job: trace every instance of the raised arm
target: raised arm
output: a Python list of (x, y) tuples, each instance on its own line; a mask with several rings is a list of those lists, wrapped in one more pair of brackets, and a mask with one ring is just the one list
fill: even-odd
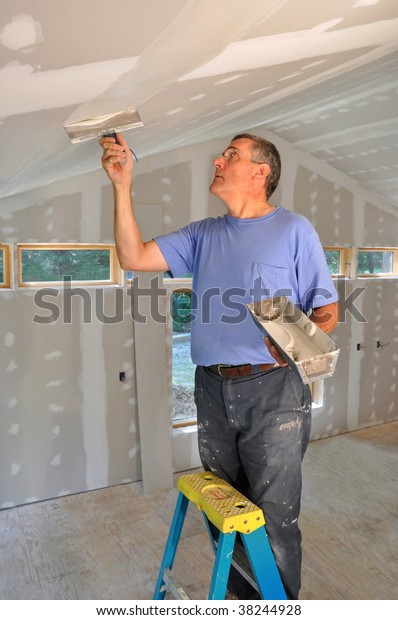
[(117, 254), (121, 267), (125, 270), (148, 271), (168, 271), (168, 265), (155, 241), (143, 242), (133, 209), (132, 198), (132, 179), (134, 163), (132, 155), (126, 142), (121, 134), (117, 134), (117, 143), (115, 139), (110, 137), (101, 138), (99, 142), (103, 149), (102, 165), (113, 185), (114, 199), (114, 232)]

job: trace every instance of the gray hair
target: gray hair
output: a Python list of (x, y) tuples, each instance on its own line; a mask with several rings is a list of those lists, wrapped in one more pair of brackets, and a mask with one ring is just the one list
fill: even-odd
[(235, 136), (232, 141), (239, 139), (250, 139), (254, 144), (251, 149), (252, 153), (252, 162), (257, 163), (267, 163), (270, 168), (270, 173), (265, 187), (266, 199), (270, 197), (276, 189), (279, 182), (281, 171), (281, 160), (279, 152), (274, 144), (261, 137), (248, 133), (242, 133)]

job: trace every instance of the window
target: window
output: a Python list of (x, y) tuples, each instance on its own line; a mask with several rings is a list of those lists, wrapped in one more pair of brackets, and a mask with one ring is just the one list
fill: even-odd
[(350, 273), (351, 260), (350, 259), (350, 248), (340, 247), (324, 247), (324, 251), (327, 264), (331, 275), (336, 278), (342, 278), (349, 277)]
[(186, 288), (174, 290), (171, 294), (170, 300), (171, 306), (172, 330), (172, 382), (173, 404), (172, 422), (174, 427), (189, 425), (196, 423), (196, 408), (193, 395), (194, 389), (194, 381), (195, 367), (191, 360), (191, 353), (190, 349), (191, 339), (191, 330), (190, 326), (191, 314), (191, 289)]
[(358, 248), (357, 267), (357, 275), (360, 277), (398, 277), (398, 248)]
[(11, 250), (10, 245), (0, 244), (0, 288), (11, 288)]
[(22, 287), (29, 286), (50, 285), (62, 285), (66, 280), (76, 284), (93, 284), (108, 285), (118, 283), (120, 270), (118, 263), (114, 246), (98, 244), (18, 244), (18, 285)]
[(191, 308), (191, 299), (192, 293), (191, 289), (180, 289), (175, 291), (172, 296), (172, 311), (173, 331), (173, 335), (183, 335), (190, 334)]

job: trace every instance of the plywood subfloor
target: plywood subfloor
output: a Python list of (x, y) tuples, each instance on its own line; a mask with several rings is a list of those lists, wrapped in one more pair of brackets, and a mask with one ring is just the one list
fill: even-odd
[[(0, 598), (11, 600), (23, 599), (148, 600), (152, 598), (153, 590), (177, 496), (176, 489), (154, 493), (144, 494), (140, 482), (129, 484), (0, 511)], [(304, 462), (304, 481), (301, 526), (303, 534), (303, 576), (302, 599), (398, 599), (398, 421), (391, 423), (311, 443)], [(213, 561), (211, 548), (200, 512), (190, 505), (175, 565), (176, 578), (181, 582), (192, 599), (206, 599)]]

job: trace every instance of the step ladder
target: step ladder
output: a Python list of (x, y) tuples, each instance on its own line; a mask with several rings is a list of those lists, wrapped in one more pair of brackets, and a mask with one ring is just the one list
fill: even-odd
[[(177, 484), (179, 494), (162, 561), (153, 597), (154, 600), (163, 600), (168, 591), (177, 599), (189, 599), (184, 589), (173, 581), (172, 569), (189, 502), (193, 502), (203, 515), (215, 554), (215, 561), (210, 586), (208, 600), (224, 600), (230, 569), (232, 564), (259, 593), (262, 600), (286, 600), (286, 595), (270, 546), (264, 526), (265, 522), (262, 510), (224, 481), (210, 472), (201, 472), (180, 477)], [(235, 546), (237, 532), (239, 532), (246, 552), (237, 563), (233, 557), (237, 557), (238, 545)], [(218, 536), (213, 536), (214, 526), (218, 532)], [(249, 563), (244, 566), (246, 557)]]

